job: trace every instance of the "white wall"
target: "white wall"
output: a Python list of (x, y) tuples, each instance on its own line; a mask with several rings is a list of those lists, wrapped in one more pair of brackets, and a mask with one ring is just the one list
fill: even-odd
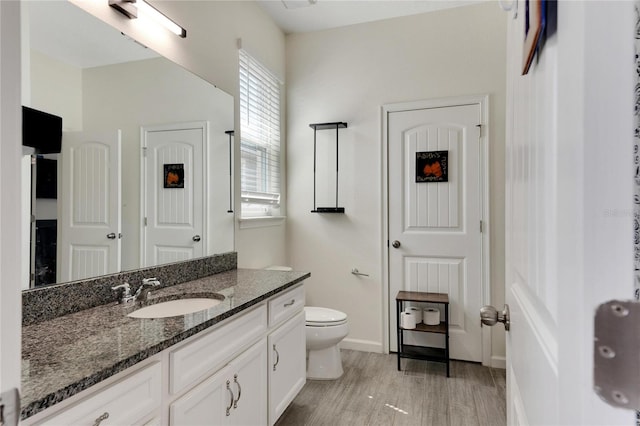
[(46, 112), (63, 117), (63, 131), (77, 131), (82, 130), (82, 70), (54, 59), (35, 50), (31, 50), (30, 61), (30, 84), (31, 100), (27, 105)]
[[(290, 262), (296, 269), (310, 270), (312, 275), (307, 286), (308, 304), (337, 308), (349, 314), (351, 331), (344, 343), (348, 346), (379, 351), (384, 347), (383, 336), (382, 244), (386, 237), (381, 224), (382, 211), (381, 198), (382, 162), (381, 105), (390, 103), (473, 94), (490, 94), (490, 130), (491, 288), (493, 305), (502, 306), (504, 299), (504, 162), (505, 62), (506, 33), (505, 15), (493, 1), (449, 10), (311, 33), (287, 35), (288, 135), (288, 225), (287, 238)], [(308, 123), (346, 121), (349, 127), (340, 133), (340, 202), (346, 209), (346, 215), (313, 214), (313, 133)], [(494, 328), (492, 347), (493, 356), (504, 357), (504, 331)], [(354, 266), (371, 278), (358, 278), (349, 273)]]
[[(139, 27), (138, 21), (126, 19), (108, 6), (108, 2), (69, 0), (146, 45), (233, 95), (235, 99), (235, 130), (239, 134), (238, 73), (237, 40), (242, 39), (242, 46), (279, 76), (285, 76), (285, 38), (283, 33), (255, 2), (241, 1), (151, 1), (156, 7), (187, 29), (187, 39), (182, 39), (166, 31), (155, 31)], [(285, 239), (285, 226), (281, 224), (276, 226), (247, 229), (239, 229), (236, 223), (236, 246), (240, 267), (261, 267), (273, 264), (281, 264), (286, 262)], [(235, 189), (236, 201), (235, 212), (239, 213), (239, 174), (236, 173)], [(239, 143), (236, 143), (235, 167), (239, 168)]]

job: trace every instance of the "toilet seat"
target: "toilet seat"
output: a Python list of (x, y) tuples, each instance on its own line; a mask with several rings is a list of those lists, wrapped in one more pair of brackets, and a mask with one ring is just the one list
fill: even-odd
[(311, 327), (332, 327), (342, 325), (347, 323), (347, 315), (342, 312), (328, 308), (318, 307), (304, 307), (305, 313), (306, 326)]

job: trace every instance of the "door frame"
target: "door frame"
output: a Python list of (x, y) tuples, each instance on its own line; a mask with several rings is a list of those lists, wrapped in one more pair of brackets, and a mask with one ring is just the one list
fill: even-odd
[[(390, 353), (390, 342), (391, 334), (389, 329), (390, 315), (395, 314), (390, 311), (389, 304), (391, 296), (389, 292), (389, 226), (389, 164), (388, 160), (389, 146), (388, 123), (389, 113), (423, 109), (450, 107), (468, 105), (480, 105), (481, 130), (480, 135), (480, 170), (481, 178), (480, 182), (481, 218), (483, 225), (481, 251), (481, 283), (482, 305), (490, 304), (491, 299), (490, 276), (490, 233), (491, 229), (490, 218), (489, 145), (490, 139), (489, 116), (489, 94), (475, 95), (428, 99), (416, 101), (386, 104), (381, 107), (382, 155), (382, 192), (381, 196), (382, 210), (381, 234), (383, 238), (381, 245), (382, 287), (383, 347), (385, 353)], [(491, 339), (491, 327), (481, 327), (482, 351), (482, 365), (492, 366)]]
[[(140, 257), (140, 267), (146, 267), (146, 241), (147, 227), (144, 222), (147, 215), (146, 190), (146, 184), (147, 158), (146, 151), (148, 144), (148, 133), (156, 131), (172, 131), (196, 129), (201, 129), (203, 133), (203, 153), (202, 157), (203, 177), (203, 193), (208, 194), (209, 189), (210, 171), (208, 166), (209, 162), (209, 155), (210, 133), (208, 121), (191, 121), (193, 122), (171, 123), (140, 126), (140, 186), (140, 216), (139, 220), (140, 232), (140, 245), (139, 249)], [(208, 233), (209, 226), (208, 207), (208, 202), (202, 202), (203, 228), (201, 234), (205, 239), (203, 250), (203, 256), (210, 254), (210, 239)]]

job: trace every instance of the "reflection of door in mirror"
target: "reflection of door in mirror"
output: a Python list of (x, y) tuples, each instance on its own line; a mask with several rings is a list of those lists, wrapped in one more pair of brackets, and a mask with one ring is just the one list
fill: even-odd
[(142, 266), (151, 266), (201, 257), (207, 244), (204, 218), (207, 217), (205, 198), (206, 190), (207, 145), (208, 135), (206, 122), (144, 127), (142, 131), (143, 163), (143, 173), (144, 179), (142, 199), (143, 211), (143, 229), (141, 234)]
[[(203, 218), (206, 229), (189, 237), (200, 235), (202, 251), (193, 256), (203, 256), (234, 250), (234, 217), (229, 208), (229, 168), (228, 137), (224, 132), (234, 127), (233, 97), (141, 45), (136, 43), (108, 25), (69, 2), (63, 1), (23, 2), (28, 35), (23, 46), (30, 51), (23, 54), (23, 104), (62, 117), (64, 132), (121, 129), (121, 211), (122, 239), (116, 243), (121, 243), (121, 271), (140, 268), (143, 264), (141, 257), (142, 212), (141, 151), (141, 128), (160, 123), (185, 123), (195, 120), (208, 123), (209, 149), (205, 161), (209, 168), (204, 185), (209, 189), (199, 199), (207, 207), (207, 216)], [(64, 161), (64, 154), (59, 154), (58, 201), (67, 196), (67, 188), (62, 186), (61, 165)], [(62, 245), (63, 231), (58, 223), (58, 251)], [(30, 167), (25, 154), (23, 173), (27, 176)], [(26, 288), (28, 281), (29, 265), (23, 266)], [(105, 254), (83, 252), (88, 259)], [(99, 231), (102, 238), (111, 233)], [(28, 231), (23, 231), (24, 239), (28, 239)], [(72, 274), (66, 264), (68, 277)], [(25, 206), (25, 216), (30, 213)], [(23, 182), (30, 182), (28, 175)]]
[(62, 160), (62, 173), (61, 216), (59, 222), (60, 234), (58, 252), (58, 282), (75, 280), (119, 272), (121, 265), (121, 134), (120, 129), (102, 132), (65, 132), (63, 137)]

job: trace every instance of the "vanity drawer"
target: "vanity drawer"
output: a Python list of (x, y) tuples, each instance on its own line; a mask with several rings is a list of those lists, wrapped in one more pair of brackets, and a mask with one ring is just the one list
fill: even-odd
[(134, 425), (149, 417), (154, 411), (159, 409), (161, 402), (161, 365), (158, 361), (101, 390), (38, 424), (50, 426), (86, 425), (91, 426), (98, 424), (102, 426), (117, 425)]
[(284, 321), (292, 316), (304, 307), (305, 301), (304, 285), (300, 285), (275, 297), (269, 301), (269, 326), (272, 327)]
[(246, 346), (262, 337), (266, 331), (267, 315), (267, 305), (263, 304), (249, 312), (244, 313), (198, 339), (190, 342), (179, 348), (170, 352), (170, 390), (172, 394), (178, 393), (202, 380), (224, 366), (225, 363)]

